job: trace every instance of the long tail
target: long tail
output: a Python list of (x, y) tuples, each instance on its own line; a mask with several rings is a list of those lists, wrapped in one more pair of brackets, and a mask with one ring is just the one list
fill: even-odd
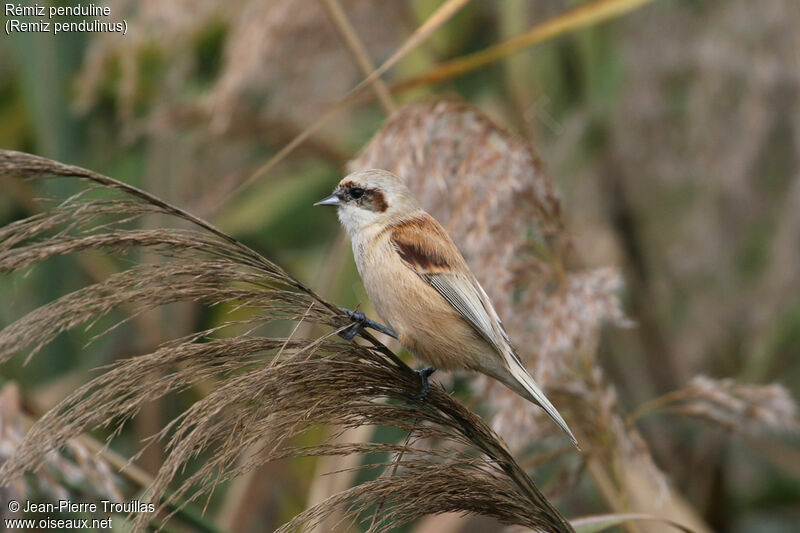
[(515, 356), (505, 358), (508, 363), (508, 367), (509, 375), (507, 379), (500, 379), (510, 388), (525, 398), (541, 407), (547, 414), (569, 437), (573, 445), (580, 450), (576, 439), (563, 418), (554, 406), (547, 398), (544, 393), (520, 362)]

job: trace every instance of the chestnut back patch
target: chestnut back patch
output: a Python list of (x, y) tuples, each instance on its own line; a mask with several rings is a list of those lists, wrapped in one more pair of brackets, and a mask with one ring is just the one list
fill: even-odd
[(456, 265), (448, 255), (446, 244), (452, 242), (443, 228), (428, 215), (403, 220), (396, 224), (390, 225), (385, 231), (391, 231), (390, 239), (402, 259), (413, 268), (419, 272), (448, 271)]
[(426, 271), (450, 268), (448, 262), (440, 255), (424, 249), (416, 244), (407, 241), (393, 240), (402, 259), (416, 268), (416, 269)]

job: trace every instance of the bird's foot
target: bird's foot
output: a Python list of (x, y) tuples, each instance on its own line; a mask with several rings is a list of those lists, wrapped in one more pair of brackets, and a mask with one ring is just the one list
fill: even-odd
[(411, 399), (418, 400), (424, 400), (430, 392), (430, 386), (428, 378), (437, 370), (433, 367), (428, 367), (421, 370), (416, 370), (415, 373), (420, 377), (421, 381), (421, 391), (418, 393), (410, 396)]
[(366, 327), (368, 327), (397, 339), (398, 337), (397, 333), (390, 328), (367, 318), (363, 312), (350, 310), (345, 308), (339, 308), (343, 311), (355, 322), (349, 327), (340, 333), (338, 335), (346, 340), (351, 340), (357, 335)]

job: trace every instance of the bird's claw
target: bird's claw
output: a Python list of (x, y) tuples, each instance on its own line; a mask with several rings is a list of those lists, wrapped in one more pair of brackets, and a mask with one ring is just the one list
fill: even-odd
[(428, 378), (437, 370), (433, 367), (428, 367), (423, 369), (414, 371), (420, 377), (421, 381), (421, 391), (418, 393), (410, 396), (411, 399), (416, 400), (422, 400), (426, 398), (430, 391), (430, 386)]
[(397, 339), (398, 337), (397, 333), (390, 328), (369, 319), (363, 312), (350, 310), (345, 308), (339, 308), (343, 311), (348, 314), (354, 323), (349, 327), (340, 333), (338, 335), (346, 340), (351, 340), (357, 335), (366, 327), (368, 327), (375, 330)]

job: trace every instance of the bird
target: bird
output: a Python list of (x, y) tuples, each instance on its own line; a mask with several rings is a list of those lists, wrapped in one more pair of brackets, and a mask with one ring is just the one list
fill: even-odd
[(343, 178), (330, 196), (316, 202), (314, 206), (336, 206), (339, 221), (349, 235), (356, 265), (369, 298), (386, 327), (366, 318), (363, 313), (346, 310), (356, 324), (342, 336), (352, 338), (365, 326), (380, 330), (398, 339), (403, 346), (416, 357), (433, 366), (417, 372), (422, 380), (422, 393), (416, 398), (423, 398), (429, 391), (428, 377), (435, 369), (476, 371), (494, 378), (525, 399), (541, 407), (577, 448), (577, 440), (565, 421), (524, 367), (486, 293), (470, 269), (451, 237), (436, 219), (426, 212), (400, 178), (385, 169), (369, 169), (354, 172)]

